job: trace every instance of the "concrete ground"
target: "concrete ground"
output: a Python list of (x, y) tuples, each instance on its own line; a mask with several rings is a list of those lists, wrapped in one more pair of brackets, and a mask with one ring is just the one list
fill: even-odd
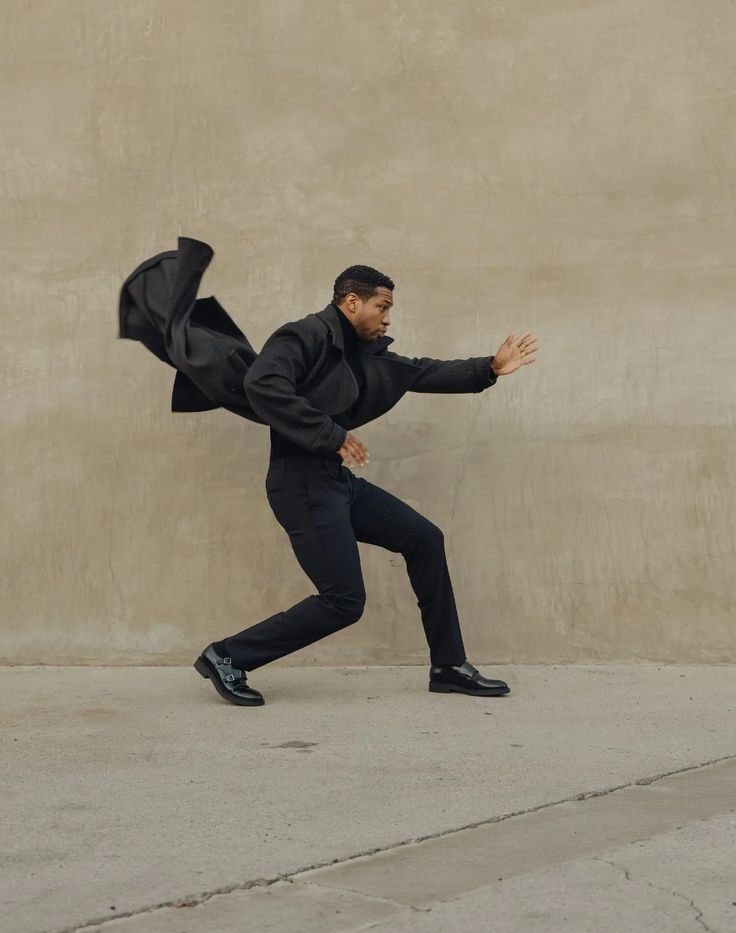
[(509, 696), (486, 698), (428, 693), (426, 667), (309, 668), (276, 664), (252, 672), (248, 679), (266, 695), (264, 708), (238, 708), (227, 703), (190, 667), (7, 667), (0, 670), (2, 730), (2, 852), (0, 929), (5, 933), (32, 931), (168, 931), (179, 933), (383, 931), (637, 931), (735, 931), (736, 922), (736, 672), (731, 665), (668, 666), (648, 663), (577, 665), (479, 665), (483, 673), (509, 681)]

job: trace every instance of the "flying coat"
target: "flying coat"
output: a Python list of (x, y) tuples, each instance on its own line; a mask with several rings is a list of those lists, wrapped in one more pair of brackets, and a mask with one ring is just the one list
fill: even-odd
[[(387, 348), (395, 339), (385, 334), (374, 341), (357, 341), (366, 383), (361, 392), (345, 356), (338, 309), (331, 302), (322, 310), (282, 325), (269, 336), (259, 354), (214, 296), (196, 298), (201, 279), (215, 252), (207, 243), (180, 235), (177, 249), (159, 253), (137, 266), (122, 284), (119, 303), (119, 337), (140, 341), (161, 360), (176, 369), (171, 400), (171, 411), (205, 411), (221, 407), (254, 422), (271, 425), (276, 431), (308, 451), (322, 455), (336, 452), (343, 444), (347, 433), (389, 411), (407, 391), (438, 393), (480, 392), (494, 384), (497, 378), (491, 369), (492, 355), (449, 360), (401, 356)], [(346, 428), (337, 424), (331, 417), (351, 409)]]

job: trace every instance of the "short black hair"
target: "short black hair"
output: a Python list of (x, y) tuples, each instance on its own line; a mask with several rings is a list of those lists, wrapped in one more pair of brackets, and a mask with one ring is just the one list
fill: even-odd
[(365, 301), (373, 295), (377, 287), (385, 287), (393, 291), (395, 286), (393, 281), (386, 275), (367, 265), (353, 265), (344, 270), (335, 280), (333, 288), (333, 303), (338, 304), (351, 292), (356, 294)]

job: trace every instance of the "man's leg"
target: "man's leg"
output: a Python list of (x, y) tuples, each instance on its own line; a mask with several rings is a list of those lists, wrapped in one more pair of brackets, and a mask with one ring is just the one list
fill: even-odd
[(352, 477), (353, 491), (350, 518), (357, 541), (378, 545), (403, 555), (411, 585), (417, 597), (432, 664), (443, 666), (460, 665), (466, 657), (454, 595), (446, 559), (443, 533), (439, 527), (394, 495), (361, 477)]
[(348, 471), (339, 464), (311, 455), (280, 459), (270, 468), (266, 480), (267, 497), (277, 520), (287, 533), (297, 560), (318, 591), (286, 610), (280, 611), (234, 635), (212, 643), (218, 654), (230, 657), (237, 668), (249, 671), (310, 644), (358, 620), (362, 614), (366, 597), (357, 543), (350, 519), (350, 484), (337, 481), (338, 470)]

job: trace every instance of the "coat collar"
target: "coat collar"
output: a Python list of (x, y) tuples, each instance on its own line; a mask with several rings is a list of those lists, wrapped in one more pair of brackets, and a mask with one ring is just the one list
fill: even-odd
[[(334, 346), (344, 353), (344, 344), (342, 330), (339, 317), (342, 313), (331, 301), (324, 309), (316, 314), (327, 326)], [(359, 339), (356, 345), (363, 353), (375, 354), (393, 342), (394, 338), (388, 335), (384, 335), (373, 341), (366, 341)]]

